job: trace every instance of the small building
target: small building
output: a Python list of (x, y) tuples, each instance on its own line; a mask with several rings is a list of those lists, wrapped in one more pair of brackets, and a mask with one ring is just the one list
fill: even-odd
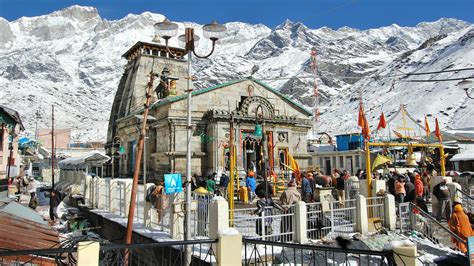
[(20, 170), (21, 161), (20, 157), (18, 153), (19, 142), (19, 133), (25, 130), (18, 112), (14, 110), (4, 106), (0, 106), (0, 180), (8, 177), (13, 177), (18, 175)]
[[(230, 122), (234, 121), (234, 127), (237, 167), (242, 176), (251, 166), (253, 161), (256, 165), (257, 171), (260, 175), (264, 169), (262, 158), (267, 157), (269, 168), (280, 174), (288, 163), (288, 154), (296, 159), (302, 170), (307, 168), (310, 157), (306, 149), (306, 136), (311, 127), (310, 112), (266, 84), (250, 77), (231, 81), (203, 89), (193, 91), (191, 108), (193, 125), (192, 146), (192, 173), (205, 175), (214, 172), (223, 172), (229, 168), (229, 152)], [(186, 84), (187, 62), (181, 57), (170, 56), (165, 46), (155, 43), (139, 42), (123, 55), (128, 61), (113, 103), (110, 119), (106, 148), (108, 156), (113, 156), (114, 163), (108, 173), (116, 177), (131, 177), (136, 156), (136, 149), (140, 120), (142, 116), (146, 85), (149, 80), (150, 71), (157, 74), (164, 73), (177, 78), (167, 81), (157, 80), (155, 93), (152, 97), (153, 103), (149, 114), (155, 119), (149, 121), (148, 138), (146, 142), (146, 159), (148, 180), (160, 180), (165, 173), (176, 172), (185, 173), (187, 128), (186, 123), (187, 104), (186, 97)], [(256, 129), (256, 124), (264, 124), (263, 134), (259, 134)], [(182, 49), (170, 48), (175, 53), (183, 55)], [(261, 141), (264, 137), (268, 146), (264, 149)]]

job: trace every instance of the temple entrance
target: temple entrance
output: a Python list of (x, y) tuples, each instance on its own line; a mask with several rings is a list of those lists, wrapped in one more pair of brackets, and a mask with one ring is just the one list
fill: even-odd
[(263, 159), (263, 147), (261, 143), (261, 138), (259, 139), (254, 136), (247, 135), (243, 140), (242, 147), (243, 145), (243, 164), (247, 172), (248, 171), (254, 171), (256, 175), (260, 177), (263, 176), (264, 163), (262, 159)]

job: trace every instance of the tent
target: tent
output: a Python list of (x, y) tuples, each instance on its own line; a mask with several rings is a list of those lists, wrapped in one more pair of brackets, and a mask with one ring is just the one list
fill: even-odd
[(98, 151), (93, 151), (83, 155), (67, 158), (63, 160), (61, 160), (58, 164), (61, 169), (73, 169), (77, 168), (94, 167), (94, 166), (99, 167), (101, 166), (110, 159), (110, 157)]

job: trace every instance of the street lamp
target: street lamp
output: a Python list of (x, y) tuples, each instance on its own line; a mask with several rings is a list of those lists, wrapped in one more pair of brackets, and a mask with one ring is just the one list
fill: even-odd
[[(215, 21), (211, 23), (203, 26), (204, 36), (212, 41), (212, 49), (208, 54), (203, 56), (199, 55), (195, 52), (195, 47), (200, 37), (194, 35), (194, 29), (189, 27), (185, 29), (185, 34), (178, 37), (179, 41), (184, 41), (185, 47), (184, 55), (187, 55), (188, 68), (187, 97), (187, 141), (186, 164), (186, 203), (185, 207), (186, 211), (185, 220), (185, 240), (191, 239), (191, 219), (190, 215), (191, 209), (191, 146), (192, 132), (191, 109), (192, 80), (191, 76), (192, 54), (199, 58), (208, 58), (214, 51), (216, 42), (226, 30), (225, 26), (221, 25)], [(169, 40), (177, 35), (178, 25), (167, 19), (154, 25), (156, 35), (161, 36), (165, 41), (167, 52), (175, 57), (179, 57), (171, 51), (168, 44)]]
[[(255, 113), (255, 118), (256, 122), (254, 134), (258, 136), (262, 135), (262, 141), (261, 141), (263, 152), (262, 160), (263, 168), (263, 174), (265, 190), (265, 197), (267, 198), (269, 197), (268, 184), (266, 173), (266, 164), (267, 160), (266, 159), (267, 153), (266, 140), (265, 127), (264, 112), (263, 107), (260, 103), (256, 108)], [(261, 120), (261, 127), (259, 124), (259, 117)], [(259, 108), (261, 111), (260, 115), (259, 113)]]
[(469, 88), (472, 83), (473, 82), (467, 79), (464, 79), (458, 83), (457, 86), (461, 87), (465, 92), (467, 97), (471, 99), (474, 99), (474, 97), (470, 96), (469, 91), (470, 88)]

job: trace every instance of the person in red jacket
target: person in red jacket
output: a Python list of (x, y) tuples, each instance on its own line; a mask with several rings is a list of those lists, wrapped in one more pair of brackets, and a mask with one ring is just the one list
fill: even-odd
[(424, 189), (422, 179), (421, 181), (421, 176), (418, 174), (416, 174), (415, 179), (415, 199), (419, 197), (423, 197), (424, 193)]

